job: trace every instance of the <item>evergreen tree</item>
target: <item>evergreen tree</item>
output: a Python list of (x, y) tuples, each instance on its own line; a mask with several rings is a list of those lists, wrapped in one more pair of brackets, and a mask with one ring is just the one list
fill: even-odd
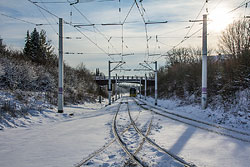
[(31, 34), (31, 60), (34, 62), (38, 62), (39, 64), (40, 60), (39, 59), (41, 55), (41, 50), (40, 39), (39, 34), (36, 29), (35, 27), (34, 30)]
[(31, 40), (30, 35), (28, 30), (27, 33), (25, 41), (25, 46), (23, 51), (25, 56), (29, 59), (31, 59)]
[(53, 51), (54, 51), (52, 46), (51, 45), (51, 41), (47, 41), (46, 36), (46, 32), (45, 30), (41, 30), (40, 33), (40, 39), (41, 55), (41, 60), (45, 62), (47, 62), (51, 60), (53, 57), (54, 59)]
[(53, 63), (56, 58), (56, 55), (53, 54), (53, 48), (51, 44), (51, 41), (47, 41), (46, 31), (45, 30), (41, 30), (39, 34), (35, 27), (33, 31), (30, 35), (29, 31), (27, 31), (27, 34), (25, 42), (24, 53), (25, 56), (32, 61), (37, 63), (40, 64), (44, 64)]

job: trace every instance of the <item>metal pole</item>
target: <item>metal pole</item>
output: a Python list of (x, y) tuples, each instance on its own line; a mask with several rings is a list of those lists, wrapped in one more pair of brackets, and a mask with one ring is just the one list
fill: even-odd
[(207, 15), (205, 15), (207, 14), (203, 15), (203, 33), (202, 50), (202, 109), (206, 109), (207, 105)]
[(115, 100), (117, 100), (117, 75), (116, 73), (116, 77), (115, 88)]
[(118, 79), (117, 83), (118, 81), (117, 86), (118, 99), (120, 99), (120, 82), (119, 84), (120, 78), (118, 77), (117, 81)]
[(109, 60), (108, 64), (108, 68), (109, 76), (108, 75), (109, 79), (108, 89), (109, 99), (109, 105), (111, 105), (111, 92), (112, 94), (111, 90), (112, 92), (111, 87), (111, 75), (110, 66), (111, 62)]
[(157, 60), (155, 63), (155, 105), (157, 105), (157, 99), (158, 95), (157, 84), (158, 86), (157, 81)]
[(63, 105), (64, 101), (63, 92), (63, 19), (61, 18), (59, 18), (59, 70), (58, 75), (59, 73), (58, 89), (58, 113), (63, 113)]
[(141, 89), (142, 81), (142, 77), (140, 77), (140, 100), (141, 98)]
[(145, 73), (145, 92), (144, 93), (145, 99), (146, 101), (147, 92), (146, 94), (147, 88), (147, 77)]

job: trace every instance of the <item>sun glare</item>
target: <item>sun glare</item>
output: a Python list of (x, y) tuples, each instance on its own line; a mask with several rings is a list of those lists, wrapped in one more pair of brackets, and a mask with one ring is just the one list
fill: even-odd
[(222, 31), (223, 30), (227, 27), (227, 25), (233, 22), (233, 17), (230, 13), (226, 13), (229, 11), (224, 8), (219, 8), (213, 11), (208, 15), (208, 20), (209, 18), (210, 22), (208, 25), (208, 28), (213, 31), (218, 32)]

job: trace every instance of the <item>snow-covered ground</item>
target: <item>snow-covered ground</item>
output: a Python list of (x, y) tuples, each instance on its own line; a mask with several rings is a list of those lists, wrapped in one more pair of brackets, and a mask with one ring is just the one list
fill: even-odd
[[(113, 140), (112, 121), (119, 104), (119, 100), (110, 106), (105, 107), (106, 102), (102, 104), (96, 103), (86, 103), (82, 105), (75, 105), (64, 107), (64, 114), (58, 114), (55, 109), (49, 109), (36, 111), (37, 114), (27, 116), (27, 117), (13, 119), (16, 128), (5, 127), (0, 133), (0, 166), (3, 167), (42, 167), (73, 166), (98, 150)], [(208, 167), (223, 166), (245, 167), (250, 165), (250, 143), (242, 141), (194, 127), (150, 112), (141, 108), (134, 103), (132, 99), (129, 99), (130, 110), (132, 117), (136, 122), (137, 126), (145, 133), (151, 119), (153, 117), (152, 127), (148, 137), (164, 148), (184, 159), (185, 161), (193, 163), (198, 166)], [(91, 166), (121, 166), (127, 163), (128, 157), (122, 150), (119, 143), (115, 142), (95, 156), (84, 165)], [(160, 166), (164, 167), (167, 164), (171, 166), (180, 166), (171, 160), (164, 154), (154, 149), (147, 142), (136, 155), (144, 160), (151, 166)], [(174, 102), (160, 100), (159, 105), (163, 108), (169, 108), (173, 112), (197, 119), (219, 123), (215, 121), (207, 113), (212, 111), (206, 110), (204, 113), (199, 107), (195, 106), (178, 107)], [(126, 132), (122, 138), (126, 142), (130, 150), (134, 151), (141, 139), (130, 127), (131, 133)], [(118, 118), (118, 127), (121, 131), (130, 124), (129, 118), (126, 112), (126, 107), (122, 106), (120, 114)], [(250, 132), (245, 123), (242, 127), (238, 121), (234, 126), (235, 129)], [(223, 126), (233, 126), (225, 122)], [(153, 103), (153, 99), (149, 98), (148, 101)], [(21, 118), (22, 123), (19, 122)]]
[[(224, 109), (220, 108), (213, 110), (210, 108), (208, 108), (204, 110), (202, 110), (200, 105), (194, 104), (187, 105), (183, 104), (181, 100), (177, 99), (158, 99), (158, 106), (164, 108), (165, 108), (174, 113), (176, 113), (200, 120), (203, 120), (223, 125), (229, 126), (233, 128), (238, 128), (243, 129), (250, 132), (250, 110), (248, 114), (241, 111), (237, 111), (236, 106), (233, 110), (225, 111)], [(155, 99), (151, 97), (147, 97), (146, 101), (151, 104), (154, 105), (155, 101)], [(145, 100), (143, 96), (142, 95), (142, 100)], [(248, 106), (249, 108), (250, 109), (250, 106)]]
[[(84, 157), (103, 146), (110, 138), (110, 126), (116, 106), (112, 106), (104, 108), (104, 106), (97, 103), (65, 107), (65, 114), (59, 114), (53, 111), (50, 111), (50, 117), (44, 116), (48, 114), (41, 116), (35, 116), (29, 119), (42, 119), (43, 123), (35, 124), (35, 123), (31, 126), (28, 125), (24, 127), (14, 128), (8, 128), (3, 131), (0, 131), (0, 166), (3, 167), (39, 167), (45, 166), (49, 167), (64, 166), (72, 166)], [(69, 116), (72, 112), (75, 116)]]

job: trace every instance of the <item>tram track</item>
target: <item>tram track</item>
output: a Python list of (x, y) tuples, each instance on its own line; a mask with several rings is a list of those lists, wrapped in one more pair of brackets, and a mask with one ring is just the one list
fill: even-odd
[(113, 122), (113, 132), (118, 142), (124, 151), (130, 158), (134, 162), (139, 166), (142, 167), (146, 167), (134, 154), (130, 152), (128, 148), (127, 148), (125, 143), (123, 141), (118, 133), (116, 121), (117, 121), (117, 116), (119, 112), (121, 104), (121, 102), (119, 106), (119, 107), (115, 115)]
[[(80, 167), (85, 165), (89, 161), (99, 154), (100, 154), (106, 149), (112, 145), (117, 139), (118, 138), (113, 138), (113, 139), (99, 149), (95, 151), (88, 156), (82, 159), (81, 161), (74, 165), (74, 167)], [(121, 132), (121, 136), (122, 135), (128, 131), (132, 126), (132, 123), (130, 123), (127, 128), (126, 128)], [(142, 146), (144, 142), (143, 140), (140, 145), (137, 149), (135, 153), (136, 154), (138, 153)], [(152, 123), (152, 119), (150, 123), (148, 130), (147, 128), (146, 137), (149, 134), (151, 125)], [(122, 102), (120, 102), (118, 106), (118, 107), (117, 111), (118, 110), (120, 109), (120, 105), (124, 103)], [(135, 121), (139, 118), (140, 112), (139, 113), (136, 118)]]
[[(160, 152), (162, 152), (166, 154), (172, 158), (173, 159), (177, 161), (185, 167), (195, 167), (195, 165), (187, 162), (183, 159), (174, 154), (167, 150), (163, 148), (157, 144), (149, 138), (148, 137), (147, 138), (148, 134), (144, 135), (141, 130), (140, 131), (136, 124), (131, 115), (130, 108), (129, 109), (129, 104), (127, 101), (126, 105), (127, 104), (128, 115), (133, 127), (138, 134), (143, 138), (142, 143), (146, 142), (150, 144), (151, 146), (155, 148)], [(134, 154), (139, 152), (137, 151), (135, 151), (135, 153), (128, 152), (130, 151), (126, 148), (124, 148), (124, 150), (134, 162), (140, 166), (145, 166), (146, 162), (142, 162), (138, 157)], [(114, 130), (114, 132), (116, 135), (120, 144), (123, 147), (127, 147), (125, 146), (126, 144), (121, 140), (120, 140), (121, 138), (117, 132), (117, 131)], [(118, 111), (115, 117), (113, 125), (114, 129), (116, 129), (116, 121), (117, 115), (119, 111)], [(152, 116), (150, 124), (148, 128), (151, 128), (153, 118)], [(138, 148), (138, 150), (141, 149), (141, 148), (143, 144), (140, 144)]]
[[(116, 140), (116, 138), (114, 138), (106, 144), (104, 145), (99, 149), (95, 151), (88, 156), (82, 159), (81, 161), (74, 165), (74, 167), (80, 167), (87, 163), (90, 160), (102, 152), (113, 144)], [(133, 123), (130, 123), (127, 128), (124, 129), (121, 134), (123, 134), (129, 130), (131, 128), (132, 124)], [(140, 114), (141, 113), (139, 113), (136, 119), (134, 120), (137, 120)], [(120, 106), (120, 105), (119, 103), (118, 110)]]
[[(139, 99), (135, 100), (135, 99), (133, 100), (142, 108), (146, 110), (149, 110), (154, 113), (170, 119), (176, 121), (207, 131), (218, 134), (219, 135), (226, 136), (241, 141), (250, 143), (250, 134), (246, 132), (239, 131), (225, 127), (214, 124), (191, 118), (178, 114), (167, 111), (167, 109), (163, 109), (159, 107), (157, 107), (147, 104), (143, 101)], [(138, 101), (142, 102), (142, 104), (139, 104)]]
[(140, 134), (143, 138), (143, 140), (144, 138), (147, 142), (160, 151), (165, 153), (172, 157), (172, 158), (176, 160), (182, 164), (186, 167), (195, 167), (195, 165), (193, 164), (191, 164), (187, 162), (181, 158), (167, 150), (163, 148), (157, 144), (152, 140), (142, 133), (136, 125), (134, 121), (131, 116), (129, 108), (128, 107), (128, 111), (129, 117), (131, 121), (132, 125), (139, 135)]
[[(151, 161), (151, 159), (146, 158), (148, 153), (148, 155), (160, 153), (160, 152), (166, 154), (169, 163), (177, 163), (182, 166), (187, 167), (195, 167), (195, 165), (188, 163), (183, 159), (174, 154), (158, 145), (152, 140), (148, 137), (152, 128), (153, 120), (154, 116), (152, 115), (145, 125), (139, 129), (136, 124), (139, 114), (137, 116), (134, 120), (131, 114), (128, 98), (126, 101), (122, 100), (118, 105), (117, 110), (114, 116), (112, 123), (112, 130), (114, 137), (110, 142), (106, 144), (101, 148), (96, 151), (85, 158), (82, 161), (75, 165), (75, 167), (79, 167), (85, 165), (89, 161), (109, 147), (116, 141), (118, 142), (124, 152), (125, 152), (129, 159), (125, 161), (123, 166), (134, 166), (145, 167), (150, 166), (148, 160)], [(124, 111), (127, 111), (129, 123), (125, 129), (123, 129), (124, 125), (119, 125), (119, 129), (117, 123), (120, 123), (117, 118), (119, 114), (120, 119), (124, 117)], [(137, 147), (132, 149), (127, 147), (131, 147), (130, 144), (136, 142)], [(133, 137), (135, 135), (140, 137), (140, 142), (136, 141), (137, 139)], [(154, 147), (158, 151), (151, 152)], [(145, 149), (143, 145), (147, 143), (147, 147)], [(122, 105), (126, 105), (126, 109), (124, 110), (125, 106), (121, 107)], [(123, 112), (120, 116), (119, 113), (122, 110)], [(141, 128), (144, 128), (144, 132), (142, 132)], [(140, 151), (144, 150), (143, 155)], [(136, 154), (141, 153), (140, 157)], [(128, 134), (124, 136), (125, 132)]]

